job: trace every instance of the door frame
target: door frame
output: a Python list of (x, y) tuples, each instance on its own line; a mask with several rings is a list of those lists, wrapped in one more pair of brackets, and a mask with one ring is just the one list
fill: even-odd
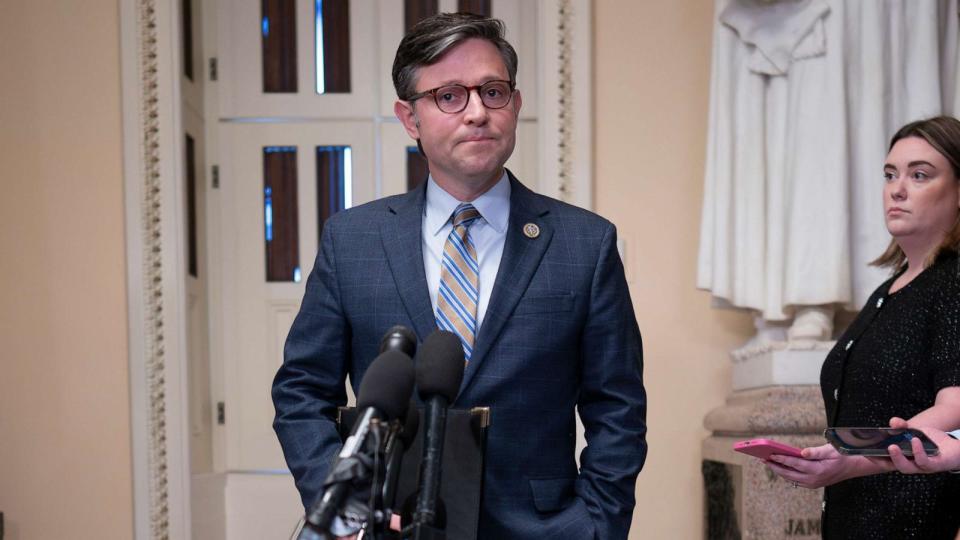
[(181, 187), (183, 162), (180, 94), (179, 3), (175, 0), (120, 0), (121, 74), (128, 314), (128, 341), (133, 478), (134, 538), (141, 540), (156, 538), (190, 539), (190, 503), (189, 436), (185, 302), (184, 249), (184, 207)]
[[(185, 302), (183, 170), (179, 48), (180, 2), (176, 0), (120, 0), (121, 72), (128, 310), (128, 341), (133, 480), (134, 539), (152, 538), (190, 539), (191, 533), (191, 491)], [(540, 176), (535, 187), (540, 192), (588, 209), (593, 205), (592, 46), (592, 0), (539, 0), (540, 96)]]

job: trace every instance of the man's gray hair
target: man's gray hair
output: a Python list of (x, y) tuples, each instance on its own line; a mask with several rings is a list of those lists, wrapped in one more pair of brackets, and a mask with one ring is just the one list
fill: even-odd
[(507, 69), (511, 83), (515, 83), (518, 62), (518, 58), (514, 49), (504, 38), (504, 26), (502, 21), (468, 13), (443, 13), (421, 20), (404, 36), (398, 48), (393, 65), (392, 76), (395, 89), (399, 98), (404, 101), (414, 94), (418, 68), (436, 63), (449, 50), (463, 41), (473, 38), (488, 40), (497, 47)]

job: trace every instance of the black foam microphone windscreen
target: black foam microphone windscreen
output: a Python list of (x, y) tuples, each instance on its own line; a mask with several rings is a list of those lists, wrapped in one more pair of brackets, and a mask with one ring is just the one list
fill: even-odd
[(411, 361), (407, 355), (399, 351), (393, 350), (388, 350), (377, 357), (367, 370), (359, 385), (357, 400), (357, 408), (361, 410), (371, 407), (381, 412), (387, 420), (401, 418), (405, 416), (413, 389), (415, 372), (410, 369)]
[(420, 415), (415, 402), (412, 399), (408, 407), (407, 414), (400, 435), (401, 442), (402, 442), (405, 449), (410, 447), (419, 429)]
[(465, 362), (463, 347), (459, 338), (456, 334), (446, 331), (438, 330), (428, 336), (421, 346), (417, 357), (416, 370), (416, 381), (417, 391), (421, 399), (425, 400), (432, 396), (441, 396), (446, 399), (447, 404), (453, 403), (457, 395), (463, 378)]

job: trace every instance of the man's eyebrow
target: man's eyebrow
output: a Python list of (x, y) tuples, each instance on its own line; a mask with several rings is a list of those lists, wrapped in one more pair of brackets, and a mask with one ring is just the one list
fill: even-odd
[[(462, 79), (452, 79), (439, 82), (437, 87), (440, 87), (454, 85), (469, 86), (464, 83)], [(483, 77), (479, 78), (480, 82), (480, 85), (493, 81), (498, 80), (508, 80), (503, 78), (499, 75), (490, 75), (492, 76)]]

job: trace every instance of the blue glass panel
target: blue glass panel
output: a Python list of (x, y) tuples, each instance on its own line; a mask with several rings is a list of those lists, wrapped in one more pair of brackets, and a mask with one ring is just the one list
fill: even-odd
[(292, 146), (272, 146), (263, 148), (264, 173), (263, 196), (263, 210), (266, 265), (266, 281), (281, 282), (296, 281), (299, 273), (297, 181), (297, 148)]
[(317, 94), (347, 93), (351, 91), (349, 0), (314, 0), (315, 14), (314, 28), (315, 34), (315, 56), (316, 90)]
[(296, 2), (292, 0), (261, 0), (261, 17), (260, 22), (263, 87), (264, 93), (292, 93), (297, 91), (298, 84), (297, 61)]
[(321, 233), (324, 221), (340, 210), (352, 207), (352, 149), (348, 146), (317, 146), (317, 180), (318, 226)]
[(324, 94), (326, 89), (325, 78), (324, 37), (323, 14), (323, 0), (316, 0), (315, 7), (315, 45), (316, 49), (315, 53), (316, 69), (316, 92), (319, 94)]
[(268, 187), (264, 187), (264, 202), (265, 214), (264, 218), (265, 224), (265, 238), (268, 243), (273, 240), (273, 220), (272, 197), (272, 188)]

